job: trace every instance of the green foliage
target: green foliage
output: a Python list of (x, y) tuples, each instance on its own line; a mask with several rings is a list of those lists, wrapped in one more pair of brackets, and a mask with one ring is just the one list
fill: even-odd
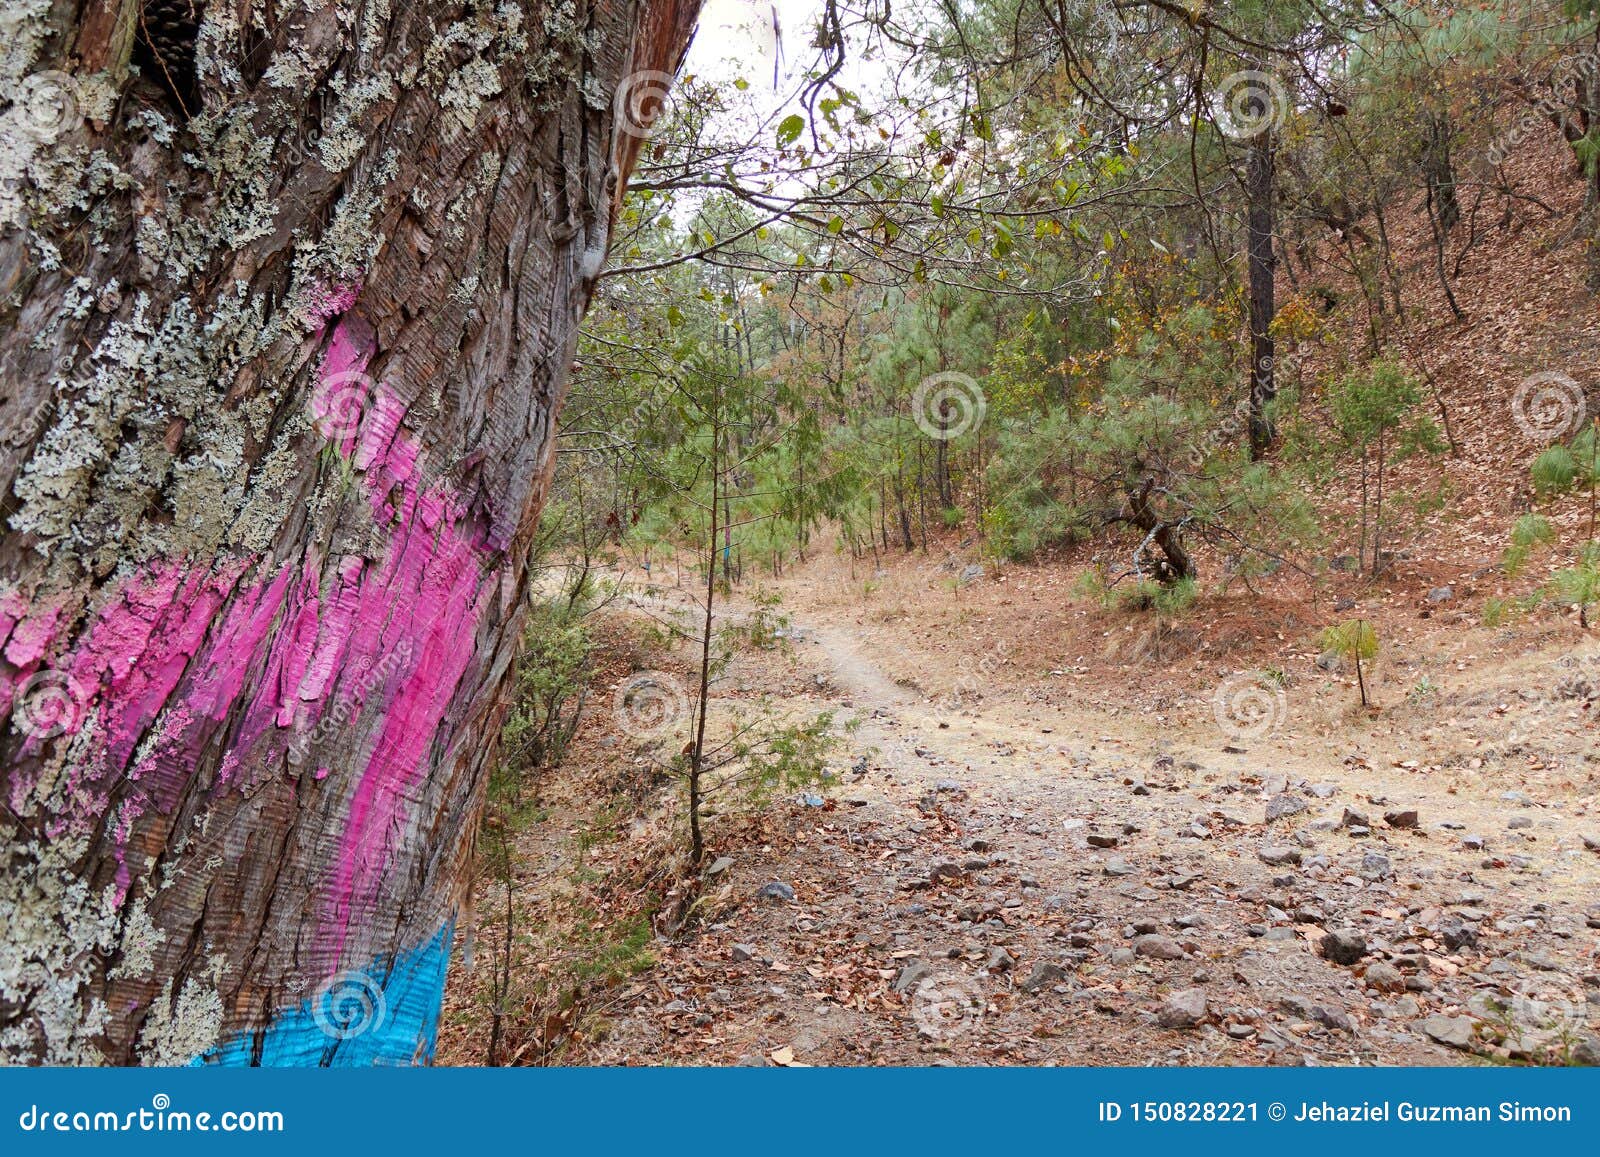
[(1166, 585), (1147, 579), (1121, 587), (1111, 587), (1105, 593), (1104, 602), (1118, 609), (1132, 611), (1151, 611), (1162, 617), (1177, 615), (1190, 608), (1198, 597), (1197, 584), (1191, 579), (1181, 579)]
[(559, 765), (575, 733), (588, 692), (591, 645), (584, 622), (585, 605), (564, 599), (537, 605), (530, 612), (524, 634), (524, 648), (519, 659), (512, 706), (502, 732), (501, 760), (497, 771), (519, 782)]
[(1576, 565), (1556, 572), (1552, 577), (1550, 588), (1552, 595), (1564, 604), (1578, 606), (1582, 623), (1587, 626), (1587, 608), (1600, 600), (1600, 543), (1590, 541), (1584, 545)]
[(1368, 694), (1362, 665), (1376, 656), (1378, 652), (1378, 638), (1370, 623), (1365, 620), (1352, 620), (1326, 627), (1319, 637), (1326, 652), (1338, 655), (1352, 661), (1357, 677), (1362, 706), (1368, 706)]
[(1485, 627), (1499, 627), (1509, 622), (1515, 610), (1514, 600), (1498, 596), (1486, 597), (1482, 610), (1480, 620)]
[(1570, 450), (1565, 446), (1558, 445), (1550, 447), (1538, 455), (1531, 468), (1531, 475), (1537, 493), (1542, 497), (1564, 492), (1572, 486), (1578, 477), (1578, 466)]
[(1429, 676), (1424, 675), (1412, 686), (1407, 695), (1408, 702), (1415, 707), (1419, 707), (1435, 700), (1439, 692), (1438, 684)]
[(575, 931), (574, 938), (582, 950), (572, 968), (577, 980), (615, 985), (652, 967), (656, 960), (653, 949), (655, 935), (648, 914), (639, 914), (620, 926), (584, 925)]
[(1386, 438), (1397, 441), (1402, 448), (1441, 452), (1444, 448), (1438, 429), (1431, 420), (1414, 413), (1424, 398), (1418, 384), (1395, 363), (1379, 359), (1361, 370), (1352, 372), (1337, 380), (1328, 390), (1327, 403), (1336, 430), (1350, 446), (1359, 449), (1375, 446)]
[[(705, 796), (735, 797), (750, 805), (761, 804), (778, 792), (819, 785), (826, 781), (828, 759), (841, 740), (833, 725), (833, 712), (824, 712), (799, 723), (782, 722), (770, 709), (759, 709), (731, 722), (732, 733), (712, 748)], [(686, 767), (688, 756), (680, 756), (678, 762)]]
[(1249, 459), (1244, 446), (1244, 425), (1230, 400), (1237, 399), (1235, 349), (1223, 332), (1223, 321), (1213, 311), (1191, 306), (1173, 315), (1165, 325), (1129, 339), (1127, 352), (1108, 362), (1090, 405), (1056, 404), (1028, 423), (1004, 423), (989, 470), (986, 526), (999, 553), (1019, 559), (1107, 528), (1122, 528), (1128, 547), (1128, 571), (1138, 583), (1150, 578), (1167, 584), (1185, 578), (1181, 561), (1158, 544), (1152, 531), (1165, 530), (1180, 546), (1188, 536), (1245, 545), (1243, 554), (1276, 553), (1311, 540), (1316, 525), (1309, 505), (1282, 473)]
[(1378, 650), (1378, 638), (1371, 624), (1366, 620), (1352, 620), (1332, 625), (1323, 630), (1318, 638), (1325, 652), (1335, 654), (1348, 659), (1366, 661), (1376, 657)]
[(1521, 515), (1513, 527), (1510, 538), (1510, 545), (1503, 555), (1502, 566), (1508, 577), (1514, 577), (1523, 569), (1534, 552), (1553, 543), (1555, 538), (1555, 530), (1547, 518), (1532, 512)]

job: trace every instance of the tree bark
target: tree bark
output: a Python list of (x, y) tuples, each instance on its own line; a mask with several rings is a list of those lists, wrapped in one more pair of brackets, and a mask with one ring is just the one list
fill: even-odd
[(1269, 126), (1252, 138), (1246, 177), (1249, 293), (1248, 308), (1251, 343), (1249, 431), (1251, 458), (1260, 458), (1275, 436), (1267, 410), (1275, 396), (1274, 359), (1275, 341), (1270, 329), (1275, 315), (1275, 226), (1273, 132)]
[(430, 1057), (446, 965), (529, 582), (527, 553), (549, 481), (554, 430), (581, 317), (605, 256), (615, 206), (644, 134), (621, 100), (676, 69), (690, 35), (699, 0), (432, 0), (416, 5), (310, 3), (277, 9), (211, 0), (199, 29), (191, 102), (129, 67), (142, 0), (29, 6), (0, 61), (0, 91), (21, 97), (0, 113), (0, 479), (8, 523), (0, 548), (0, 819), (7, 849), (0, 879), (0, 1056), (15, 1063), (405, 1064)]

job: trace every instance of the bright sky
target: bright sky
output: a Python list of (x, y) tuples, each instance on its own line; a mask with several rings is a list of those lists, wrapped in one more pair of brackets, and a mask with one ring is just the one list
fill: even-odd
[(775, 62), (780, 60), (785, 74), (796, 66), (796, 59), (809, 54), (810, 29), (821, 8), (820, 0), (705, 0), (696, 34), (684, 70), (712, 79), (730, 79), (742, 75), (754, 84), (760, 80), (765, 88), (770, 87)]

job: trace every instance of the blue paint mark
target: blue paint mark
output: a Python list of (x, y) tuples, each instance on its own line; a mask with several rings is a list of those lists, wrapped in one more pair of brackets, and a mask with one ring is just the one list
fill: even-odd
[(268, 1026), (238, 1033), (193, 1062), (197, 1065), (289, 1067), (353, 1067), (428, 1064), (434, 1053), (453, 926), (448, 924), (432, 939), (389, 960), (378, 960), (365, 969), (345, 971), (323, 982), (310, 999), (279, 1014)]

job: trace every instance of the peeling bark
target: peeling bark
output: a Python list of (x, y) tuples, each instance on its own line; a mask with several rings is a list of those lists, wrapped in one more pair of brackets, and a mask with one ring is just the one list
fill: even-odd
[[(279, 5), (211, 0), (198, 33), (192, 118), (158, 81), (131, 68), (139, 0), (25, 1), (8, 11), (0, 90), (18, 97), (0, 111), (0, 480), (7, 525), (0, 547), (0, 812), (7, 866), (0, 882), (0, 1057), (16, 1062), (349, 1064), (428, 1059), (449, 943), (529, 581), (526, 559), (554, 460), (552, 434), (584, 309), (605, 256), (613, 212), (643, 136), (617, 112), (626, 79), (673, 72), (687, 44), (699, 0), (545, 0)], [(372, 1015), (353, 1025), (346, 995)]]

